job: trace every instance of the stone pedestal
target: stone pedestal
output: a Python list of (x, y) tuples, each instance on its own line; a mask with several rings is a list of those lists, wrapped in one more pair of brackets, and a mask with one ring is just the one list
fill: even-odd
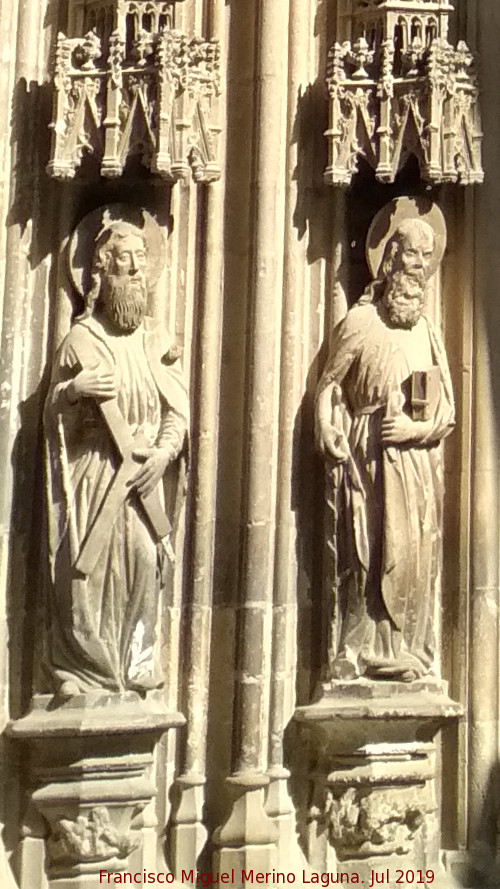
[(135, 692), (113, 694), (100, 691), (72, 698), (56, 707), (51, 696), (37, 696), (28, 715), (10, 725), (8, 733), (25, 746), (28, 765), (30, 801), (25, 821), (24, 847), (21, 854), (21, 889), (30, 889), (22, 876), (25, 872), (33, 880), (33, 845), (38, 847), (39, 871), (37, 884), (66, 889), (93, 889), (98, 886), (100, 871), (157, 870), (156, 845), (149, 842), (149, 835), (156, 822), (151, 808), (156, 791), (153, 766), (155, 745), (166, 730), (184, 725), (183, 715), (167, 711), (160, 692), (151, 692), (142, 700)]
[(439, 730), (462, 715), (461, 707), (448, 697), (446, 683), (431, 679), (418, 681), (408, 685), (398, 682), (383, 682), (360, 679), (352, 682), (335, 681), (323, 687), (320, 701), (297, 709), (295, 716), (308, 736), (311, 753), (312, 800), (309, 812), (308, 841), (309, 863), (313, 871), (355, 874), (369, 886), (373, 883), (373, 873), (379, 877), (378, 882), (395, 887), (403, 870), (402, 882), (407, 882), (406, 872), (413, 869), (415, 882), (426, 885), (425, 871), (440, 872), (440, 848), (435, 789), (435, 763), (434, 740)]

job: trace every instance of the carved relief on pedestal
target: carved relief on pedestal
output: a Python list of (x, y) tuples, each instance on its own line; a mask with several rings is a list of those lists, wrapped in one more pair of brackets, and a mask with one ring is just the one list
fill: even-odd
[(403, 789), (387, 788), (372, 791), (362, 788), (350, 787), (337, 796), (330, 789), (326, 792), (323, 809), (318, 818), (319, 825), (323, 824), (328, 828), (330, 842), (336, 849), (339, 856), (349, 856), (409, 854), (416, 834), (423, 824), (426, 813), (422, 808), (422, 790), (412, 787)]
[(74, 177), (85, 154), (92, 154), (99, 161), (101, 176), (120, 177), (129, 158), (137, 157), (154, 172), (171, 181), (186, 178), (190, 169), (196, 182), (209, 182), (220, 177), (218, 154), (219, 143), (220, 47), (217, 41), (188, 36), (175, 29), (175, 2), (118, 0), (104, 3), (94, 0), (84, 5), (73, 0), (70, 16), (71, 36), (59, 34), (55, 53), (53, 137), (49, 174), (61, 179)]
[[(113, 858), (127, 859), (131, 851), (137, 847), (139, 841), (119, 832), (117, 826), (113, 824), (113, 811), (103, 806), (95, 807), (71, 820), (64, 817), (57, 818), (51, 823), (52, 831), (47, 840), (46, 846), (48, 857), (52, 865), (60, 867), (77, 863), (104, 862)], [(122, 811), (115, 810), (120, 816)]]
[(431, 671), (435, 649), (434, 618), (441, 553), (441, 523), (443, 488), (440, 442), (454, 426), (454, 405), (447, 360), (440, 334), (425, 313), (426, 283), (438, 267), (445, 249), (446, 235), (442, 213), (428, 202), (401, 199), (387, 206), (375, 220), (368, 236), (368, 256), (374, 280), (333, 333), (330, 353), (317, 393), (317, 440), (327, 464), (327, 502), (333, 518), (330, 548), (335, 557), (332, 582), (336, 609), (333, 625), (340, 628), (338, 639), (333, 638), (333, 677), (346, 679), (364, 675), (379, 679), (415, 680)]
[[(167, 711), (161, 691), (149, 692), (144, 698), (133, 692), (114, 694), (97, 690), (71, 698), (55, 707), (50, 695), (36, 695), (29, 714), (10, 725), (8, 731), (13, 739), (23, 745), (26, 778), (30, 789), (30, 804), (26, 817), (25, 836), (45, 845), (45, 873), (51, 885), (76, 886), (81, 878), (96, 879), (101, 869), (124, 871), (134, 862), (134, 870), (156, 863), (147, 859), (148, 851), (143, 842), (147, 807), (152, 805), (156, 792), (154, 780), (154, 749), (164, 732), (184, 724), (181, 714)], [(41, 885), (46, 876), (39, 872), (37, 885)], [(24, 853), (28, 860), (32, 849), (29, 843)], [(58, 880), (69, 881), (59, 885)]]
[(411, 153), (419, 160), (422, 177), (431, 182), (457, 182), (471, 184), (482, 181), (481, 152), (482, 135), (479, 115), (478, 90), (473, 55), (462, 40), (455, 49), (447, 40), (448, 20), (452, 7), (444, 0), (415, 0), (409, 3), (396, 0), (382, 0), (384, 2), (339, 4), (336, 42), (329, 52), (327, 78), (330, 103), (330, 124), (326, 134), (329, 142), (329, 162), (325, 175), (326, 182), (335, 185), (348, 185), (356, 171), (358, 158), (363, 157), (375, 171), (378, 180), (392, 183)]
[(461, 714), (461, 708), (448, 698), (446, 683), (431, 679), (417, 681), (408, 688), (401, 682), (379, 682), (363, 678), (355, 682), (332, 681), (318, 702), (297, 709), (296, 716), (311, 755), (311, 794), (306, 815), (308, 826), (304, 841), (308, 848), (308, 860), (315, 869), (350, 871), (370, 885), (372, 872), (389, 866), (394, 879), (394, 868), (432, 869), (438, 875), (439, 830), (436, 814), (434, 739), (440, 728), (453, 723)]

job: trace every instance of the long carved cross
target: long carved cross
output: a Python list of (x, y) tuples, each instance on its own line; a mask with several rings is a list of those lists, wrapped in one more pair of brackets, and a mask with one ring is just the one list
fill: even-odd
[[(79, 573), (90, 576), (109, 537), (110, 530), (120, 508), (131, 493), (130, 480), (133, 474), (137, 471), (138, 463), (133, 457), (133, 451), (150, 445), (142, 433), (133, 436), (121, 413), (117, 399), (113, 398), (105, 401), (97, 401), (99, 409), (121, 459), (121, 463), (93, 521), (86, 534), (74, 566)], [(158, 486), (146, 497), (135, 492), (154, 538), (158, 543), (169, 535), (172, 529), (161, 503)]]

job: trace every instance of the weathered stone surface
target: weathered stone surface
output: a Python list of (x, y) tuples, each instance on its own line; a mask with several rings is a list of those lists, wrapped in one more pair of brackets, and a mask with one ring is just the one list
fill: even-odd
[[(21, 742), (5, 735), (0, 752), (0, 883), (25, 889), (98, 889), (97, 858), (119, 871), (211, 871), (233, 863), (236, 870), (293, 872), (299, 886), (317, 872), (357, 874), (369, 887), (372, 864), (383, 876), (399, 860), (435, 870), (434, 886), (446, 885), (435, 864), (444, 845), (450, 869), (467, 885), (498, 882), (499, 566), (499, 524), (500, 238), (498, 1), (456, 0), (453, 10), (437, 1), (223, 0), (0, 0), (0, 491), (0, 707), (2, 727), (26, 714), (33, 689), (56, 689), (40, 666), (51, 663), (41, 646), (46, 627), (42, 414), (55, 354), (83, 307), (80, 292), (92, 290), (91, 262), (96, 238), (72, 253), (74, 228), (92, 209), (116, 202), (147, 208), (158, 222), (166, 260), (149, 297), (148, 313), (173, 334), (190, 385), (191, 441), (187, 499), (177, 484), (169, 489), (179, 521), (164, 584), (147, 586), (152, 600), (163, 602), (154, 628), (166, 713), (185, 715), (186, 729), (166, 732), (164, 714), (144, 715), (152, 694), (101, 689), (47, 699), (36, 715), (36, 737)], [(450, 681), (450, 697), (464, 704), (465, 718), (429, 674), (408, 684), (360, 679), (323, 685), (336, 652), (330, 564), (336, 558), (331, 508), (324, 514), (324, 466), (314, 450), (314, 396), (336, 326), (370, 281), (363, 245), (377, 212), (397, 195), (431, 198), (444, 214), (449, 244), (428, 286), (427, 311), (445, 344), (457, 409), (457, 429), (444, 442), (443, 559), (435, 584), (433, 671)], [(384, 71), (350, 26), (389, 17), (389, 10), (408, 24), (407, 46), (381, 49)], [(480, 57), (486, 188), (455, 189), (450, 181), (480, 179), (480, 132), (471, 55), (455, 41), (462, 37)], [(456, 29), (451, 46), (419, 47), (412, 27), (438, 17), (442, 41), (448, 17)], [(415, 378), (414, 408), (424, 423), (433, 379)], [(62, 584), (53, 623), (65, 622), (75, 598)], [(318, 719), (289, 723), (296, 707), (311, 702)], [(324, 170), (332, 181), (351, 178), (354, 156), (358, 165), (349, 190), (324, 186)], [(325, 138), (336, 92), (342, 116)], [(117, 693), (127, 698), (129, 730), (121, 723)], [(106, 616), (101, 626), (122, 626), (120, 615)], [(93, 715), (93, 692), (105, 702)], [(53, 82), (58, 46), (60, 83)], [(155, 249), (148, 235), (148, 265)]]
[[(160, 692), (151, 692), (144, 701), (137, 693), (116, 694), (96, 691), (74, 697), (55, 709), (52, 696), (35, 696), (30, 714), (8, 726), (9, 737), (22, 744), (28, 763), (27, 775), (30, 792), (30, 808), (26, 814), (26, 838), (37, 837), (45, 842), (45, 863), (48, 879), (64, 887), (96, 884), (100, 870), (123, 873), (130, 865), (130, 856), (136, 851), (145, 866), (155, 864), (142, 848), (143, 821), (142, 814), (157, 793), (154, 778), (154, 749), (163, 733), (184, 724), (183, 715), (167, 711)], [(42, 817), (42, 823), (33, 829), (33, 809)], [(29, 841), (23, 857), (33, 854)]]
[(435, 788), (435, 759), (434, 740), (440, 729), (455, 722), (464, 714), (462, 708), (448, 697), (446, 683), (431, 679), (417, 681), (408, 686), (403, 683), (359, 679), (355, 681), (325, 683), (323, 696), (317, 703), (297, 709), (295, 717), (303, 728), (301, 735), (308, 740), (312, 794), (307, 832), (308, 858), (318, 868), (328, 869), (332, 860), (339, 871), (359, 875), (369, 883), (372, 871), (380, 872), (387, 867), (392, 875), (388, 885), (397, 885), (396, 869), (428, 869), (443, 878), (439, 856), (439, 834)]
[[(179, 354), (160, 326), (147, 316), (147, 270), (160, 261), (144, 230), (122, 219), (110, 218), (105, 207), (98, 215), (102, 226), (87, 261), (91, 268), (91, 288), (84, 293), (85, 308), (61, 346), (55, 360), (45, 412), (48, 458), (47, 464), (50, 574), (47, 663), (57, 695), (62, 699), (99, 686), (116, 692), (131, 689), (147, 691), (164, 683), (155, 661), (156, 629), (166, 544), (172, 529), (165, 513), (160, 487), (169, 464), (176, 460), (184, 445), (189, 413), (187, 394), (178, 362)], [(88, 237), (81, 235), (71, 255), (87, 246)], [(80, 225), (83, 230), (95, 227), (96, 213)]]
[(396, 2), (364, 2), (338, 6), (336, 42), (329, 52), (327, 78), (330, 101), (329, 127), (326, 133), (329, 143), (329, 160), (325, 175), (325, 182), (335, 185), (349, 185), (361, 157), (368, 162), (381, 182), (392, 183), (411, 154), (418, 159), (422, 178), (434, 183), (451, 182), (470, 184), (482, 182), (481, 152), (482, 134), (480, 122), (477, 80), (473, 68), (474, 57), (463, 40), (455, 47), (448, 42), (449, 15), (452, 9), (447, 0), (428, 3), (419, 0)]
[(374, 280), (335, 331), (317, 395), (317, 442), (327, 462), (328, 505), (334, 512), (334, 538), (330, 545), (337, 555), (336, 576), (332, 580), (336, 617), (342, 629), (332, 668), (334, 677), (349, 678), (364, 674), (382, 679), (399, 678), (409, 682), (429, 672), (435, 651), (434, 613), (441, 556), (440, 546), (443, 493), (440, 442), (454, 426), (454, 404), (447, 359), (440, 336), (425, 313), (425, 287), (444, 252), (443, 218), (428, 204), (402, 199), (384, 209), (370, 230), (366, 249), (371, 257)]
[(85, 155), (92, 155), (99, 164), (102, 177), (117, 178), (124, 172), (128, 160), (137, 158), (167, 180), (176, 181), (185, 177), (191, 168), (195, 182), (208, 182), (218, 179), (221, 173), (218, 155), (220, 128), (218, 117), (220, 90), (220, 46), (218, 41), (187, 36), (174, 28), (175, 2), (120, 1), (104, 6), (98, 1), (85, 4), (70, 2), (71, 36), (59, 33), (55, 55), (53, 136), (51, 158), (47, 168), (48, 174), (61, 179), (73, 178)]

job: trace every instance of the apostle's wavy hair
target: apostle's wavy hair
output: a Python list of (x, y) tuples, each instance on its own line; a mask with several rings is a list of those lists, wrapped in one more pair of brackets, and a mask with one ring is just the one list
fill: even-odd
[(148, 250), (145, 232), (134, 224), (121, 220), (117, 220), (106, 224), (101, 229), (96, 238), (91, 273), (91, 282), (88, 290), (84, 297), (84, 310), (75, 320), (83, 320), (93, 315), (100, 293), (103, 273), (109, 270), (112, 254), (112, 248), (116, 240), (121, 240), (130, 235), (139, 236), (143, 242), (146, 254)]
[(402, 220), (386, 243), (382, 259), (377, 276), (368, 286), (356, 304), (361, 305), (378, 302), (382, 298), (385, 288), (388, 276), (391, 272), (402, 243), (410, 227), (417, 226), (421, 233), (431, 233), (433, 240), (433, 252), (436, 248), (436, 236), (433, 227), (423, 219), (413, 218)]
[(402, 242), (409, 232), (410, 228), (417, 228), (421, 234), (431, 234), (433, 242), (433, 253), (436, 248), (436, 238), (434, 230), (431, 225), (422, 219), (414, 218), (410, 218), (402, 221), (397, 227), (386, 245), (380, 267), (381, 276), (385, 279), (391, 271)]

